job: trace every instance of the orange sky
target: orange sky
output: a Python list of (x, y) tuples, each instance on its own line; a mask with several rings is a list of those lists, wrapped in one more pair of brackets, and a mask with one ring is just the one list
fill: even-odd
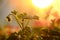
[[(32, 0), (9, 0), (9, 5), (13, 10), (16, 9), (20, 11), (18, 12), (25, 12), (32, 15), (33, 14), (35, 14), (41, 17), (42, 18), (46, 17), (43, 15), (46, 15), (46, 12), (51, 8), (49, 7), (53, 7), (51, 10), (51, 11), (53, 14), (56, 10), (57, 12), (60, 16), (60, 9), (59, 11), (60, 7), (60, 0), (55, 0), (55, 1), (51, 6), (44, 9), (39, 9), (41, 8), (36, 7), (32, 4)], [(43, 11), (42, 12), (42, 10), (43, 10)]]
[[(60, 0), (55, 0), (55, 1), (51, 6), (44, 9), (39, 9), (41, 8), (36, 7), (32, 4), (32, 0), (5, 0), (2, 4), (1, 8), (2, 10), (0, 14), (3, 16), (1, 16), (1, 20), (3, 20), (4, 21), (6, 16), (13, 10), (15, 9), (19, 11), (17, 12), (23, 13), (21, 12), (25, 12), (31, 15), (35, 15), (33, 14), (37, 15), (42, 19), (44, 19), (45, 15), (46, 17), (46, 12), (49, 11), (49, 10), (52, 6), (51, 13), (48, 15), (50, 15), (49, 18), (49, 20), (56, 17), (53, 16), (54, 13), (54, 15), (58, 15), (59, 18), (60, 14)], [(43, 11), (42, 12), (42, 10), (43, 10)]]

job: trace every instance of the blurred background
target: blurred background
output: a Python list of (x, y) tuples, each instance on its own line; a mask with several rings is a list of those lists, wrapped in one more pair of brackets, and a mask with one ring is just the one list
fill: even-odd
[[(44, 21), (45, 23), (45, 20), (44, 19), (47, 14), (48, 11), (50, 11), (49, 15), (50, 15), (48, 19), (50, 21), (52, 19), (59, 18), (60, 16), (60, 0), (54, 0), (52, 4), (45, 8), (39, 8), (32, 3), (32, 0), (0, 0), (0, 26), (3, 27), (3, 26), (8, 24), (8, 25), (18, 26), (17, 21), (16, 23), (15, 19), (10, 23), (7, 22), (5, 18), (8, 14), (10, 14), (12, 10), (16, 10), (20, 13), (26, 12), (27, 14), (32, 15), (38, 15), (42, 23)], [(46, 2), (47, 2), (47, 1), (46, 0)], [(17, 25), (15, 25), (15, 24), (16, 24)]]

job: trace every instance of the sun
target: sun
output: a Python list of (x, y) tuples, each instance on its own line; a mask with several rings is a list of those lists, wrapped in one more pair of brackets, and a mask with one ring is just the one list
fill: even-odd
[(44, 8), (50, 6), (53, 2), (55, 0), (32, 0), (33, 5), (34, 5), (40, 8)]

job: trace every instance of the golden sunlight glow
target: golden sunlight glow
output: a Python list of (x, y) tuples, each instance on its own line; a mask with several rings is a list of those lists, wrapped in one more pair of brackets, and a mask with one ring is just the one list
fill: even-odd
[(32, 0), (32, 3), (36, 6), (40, 8), (44, 8), (50, 6), (53, 2), (55, 0)]

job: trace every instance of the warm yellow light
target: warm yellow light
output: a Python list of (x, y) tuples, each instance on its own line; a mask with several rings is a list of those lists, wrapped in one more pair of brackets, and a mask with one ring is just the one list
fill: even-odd
[(44, 8), (50, 6), (54, 0), (32, 0), (32, 3), (36, 6), (40, 8)]

